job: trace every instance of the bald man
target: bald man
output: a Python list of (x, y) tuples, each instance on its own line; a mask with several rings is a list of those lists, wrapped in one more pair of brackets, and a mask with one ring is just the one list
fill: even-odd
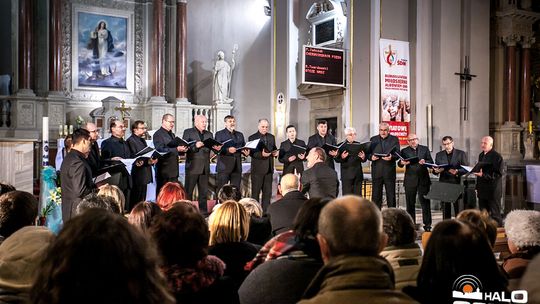
[(290, 173), (283, 176), (278, 186), (283, 196), (281, 199), (271, 204), (268, 208), (267, 212), (270, 218), (272, 229), (272, 234), (275, 235), (284, 232), (293, 228), (293, 222), (298, 211), (307, 199), (300, 191), (300, 181), (297, 175)]
[(481, 162), (488, 163), (488, 166), (483, 166), (480, 172), (473, 173), (477, 176), (476, 189), (479, 202), (479, 208), (482, 209), (487, 210), (491, 217), (497, 221), (500, 227), (502, 225), (502, 221), (500, 209), (500, 203), (502, 195), (502, 176), (504, 168), (504, 162), (502, 156), (493, 149), (493, 138), (489, 136), (482, 137), (481, 146), (482, 151), (479, 155), (478, 161)]

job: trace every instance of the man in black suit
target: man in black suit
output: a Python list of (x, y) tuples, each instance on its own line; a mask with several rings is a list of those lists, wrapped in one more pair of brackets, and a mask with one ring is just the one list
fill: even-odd
[(306, 148), (305, 142), (301, 140), (296, 138), (297, 134), (296, 129), (294, 125), (288, 125), (286, 129), (287, 140), (284, 141), (280, 144), (278, 160), (283, 164), (283, 175), (291, 173), (296, 174), (300, 174), (304, 171), (304, 167), (303, 162), (304, 162), (306, 153), (297, 154), (293, 154), (290, 152), (293, 145), (295, 145)]
[[(187, 151), (185, 169), (185, 177), (187, 197), (193, 201), (193, 192), (196, 185), (198, 190), (198, 197), (199, 209), (203, 214), (207, 213), (207, 202), (208, 186), (210, 171), (210, 149), (204, 145), (203, 141), (210, 138), (213, 138), (213, 134), (209, 131), (206, 130), (207, 124), (207, 118), (203, 115), (196, 115), (194, 118), (194, 128), (185, 129), (182, 137), (186, 142), (195, 141), (195, 144), (191, 145)], [(221, 146), (213, 146), (212, 149), (218, 153), (221, 148)]]
[[(156, 163), (157, 159), (149, 158), (147, 161), (140, 160), (133, 164), (131, 174), (133, 183), (128, 206), (126, 206), (126, 211), (130, 212), (133, 207), (139, 202), (146, 200), (147, 185), (153, 181), (152, 172), (152, 165)], [(131, 155), (131, 158), (137, 158), (136, 154), (147, 147), (146, 141), (144, 138), (147, 128), (144, 121), (138, 120), (132, 124), (131, 129), (132, 134), (126, 141), (129, 147)]]
[[(252, 141), (260, 138), (260, 145), (264, 148), (251, 153), (251, 197), (261, 202), (264, 211), (265, 213), (271, 201), (272, 191), (272, 182), (274, 170), (274, 157), (278, 155), (278, 151), (275, 142), (275, 138), (273, 134), (268, 133), (269, 127), (269, 123), (267, 119), (260, 119), (258, 123), (258, 132), (255, 133), (249, 136), (248, 140)], [(262, 190), (262, 199), (259, 198)]]
[(302, 193), (308, 193), (310, 198), (320, 197), (323, 198), (336, 198), (338, 193), (339, 180), (338, 180), (336, 171), (328, 166), (325, 162), (326, 154), (322, 148), (316, 147), (311, 149), (307, 157), (307, 165), (308, 169), (304, 172), (301, 178), (302, 189)]
[[(325, 144), (336, 145), (337, 143), (335, 138), (332, 134), (328, 133), (328, 126), (326, 120), (321, 120), (317, 122), (317, 133), (309, 137), (307, 147), (308, 153), (312, 148), (317, 147), (321, 147)], [(338, 151), (336, 150), (330, 152), (325, 161), (328, 166), (333, 169), (335, 168), (334, 162), (334, 158), (337, 157)]]
[(156, 165), (156, 195), (158, 195), (164, 184), (168, 182), (178, 182), (179, 173), (178, 166), (178, 159), (179, 153), (183, 153), (187, 151), (187, 146), (179, 146), (172, 143), (176, 136), (172, 131), (175, 123), (174, 116), (171, 114), (165, 114), (162, 118), (162, 123), (161, 128), (156, 131), (153, 136), (153, 141), (155, 149), (159, 152), (166, 153), (160, 157), (158, 162)]
[(235, 130), (236, 124), (235, 117), (231, 115), (227, 115), (224, 119), (225, 125), (224, 129), (216, 132), (215, 136), (215, 140), (222, 143), (228, 140), (230, 140), (218, 154), (217, 161), (216, 193), (219, 193), (219, 191), (225, 184), (229, 183), (233, 185), (240, 191), (242, 172), (242, 161), (241, 152), (245, 155), (249, 154), (248, 148), (243, 151), (237, 149), (245, 146), (244, 134)]
[[(348, 151), (343, 151), (341, 155), (335, 158), (335, 161), (341, 164), (341, 173), (342, 195), (353, 194), (360, 196), (362, 196), (362, 183), (364, 178), (363, 175), (362, 162), (366, 162), (367, 158), (365, 152), (361, 151), (355, 155), (350, 155)], [(359, 143), (355, 140), (357, 134), (355, 128), (351, 127), (347, 127), (344, 131), (347, 143)]]
[(81, 129), (77, 129), (72, 133), (73, 141), (73, 145), (70, 151), (63, 160), (60, 171), (62, 196), (62, 217), (64, 224), (74, 215), (78, 205), (83, 198), (94, 190), (95, 186), (92, 180), (92, 172), (89, 164), (87, 158), (91, 148), (91, 143), (90, 134), (87, 130)]
[(86, 122), (84, 129), (88, 131), (90, 134), (91, 145), (91, 149), (87, 159), (92, 171), (92, 177), (96, 177), (99, 169), (101, 167), (100, 154), (100, 150), (99, 146), (97, 142), (99, 136), (97, 128), (95, 124), (91, 122)]
[(276, 235), (289, 230), (293, 229), (293, 223), (298, 211), (307, 199), (303, 193), (299, 191), (300, 187), (299, 179), (297, 175), (290, 173), (282, 176), (279, 186), (278, 186), (283, 196), (281, 199), (271, 204), (268, 208), (268, 215), (269, 215), (272, 228), (272, 234)]
[(396, 207), (396, 194), (395, 190), (396, 176), (396, 161), (397, 157), (394, 152), (399, 151), (399, 139), (395, 136), (389, 134), (389, 124), (384, 122), (379, 124), (379, 135), (371, 137), (371, 153), (369, 158), (372, 163), (372, 169), (371, 169), (373, 188), (372, 200), (380, 209), (382, 206), (382, 197), (383, 183), (386, 190), (386, 196), (388, 207)]
[(400, 154), (402, 158), (398, 162), (399, 167), (406, 167), (404, 183), (407, 211), (416, 225), (416, 214), (415, 209), (417, 194), (421, 205), (423, 222), (424, 226), (424, 231), (431, 231), (432, 218), (431, 213), (430, 200), (423, 197), (429, 192), (431, 183), (427, 167), (423, 166), (426, 162), (433, 163), (433, 159), (427, 146), (419, 145), (419, 141), (416, 134), (411, 133), (408, 137), (408, 142), (409, 146), (401, 150)]
[[(458, 149), (454, 149), (454, 144), (452, 136), (444, 136), (442, 139), (442, 143), (444, 147), (444, 150), (437, 153), (435, 160), (436, 164), (449, 164), (448, 168), (433, 168), (433, 174), (440, 174), (439, 181), (454, 184), (460, 184), (460, 177), (468, 172), (460, 167), (463, 165), (468, 166), (469, 162), (465, 152)], [(443, 219), (447, 219), (451, 218), (451, 202), (443, 202)], [(459, 200), (454, 203), (455, 217), (460, 211)]]
[(504, 162), (502, 156), (493, 149), (493, 138), (489, 136), (482, 137), (481, 147), (482, 151), (479, 155), (478, 162), (487, 163), (480, 170), (480, 172), (473, 173), (477, 176), (476, 186), (477, 194), (479, 201), (479, 208), (488, 212), (493, 219), (497, 221), (498, 225), (502, 226), (502, 221), (500, 209), (500, 203), (502, 195), (502, 176), (504, 169)]

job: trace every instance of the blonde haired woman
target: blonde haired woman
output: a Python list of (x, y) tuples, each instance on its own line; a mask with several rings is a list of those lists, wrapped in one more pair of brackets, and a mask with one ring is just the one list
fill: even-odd
[(114, 199), (119, 208), (120, 214), (124, 214), (125, 206), (125, 197), (123, 193), (118, 186), (114, 185), (107, 185), (109, 184), (102, 186), (99, 190), (98, 195), (103, 196), (110, 197)]

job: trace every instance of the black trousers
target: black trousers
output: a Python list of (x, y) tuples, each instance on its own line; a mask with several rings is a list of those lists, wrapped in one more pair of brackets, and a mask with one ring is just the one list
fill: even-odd
[(341, 180), (342, 188), (342, 195), (352, 194), (360, 196), (362, 196), (362, 185), (363, 179), (359, 178), (354, 178), (356, 179), (343, 179)]
[(502, 226), (502, 219), (500, 209), (500, 205), (499, 201), (493, 198), (479, 198), (478, 203), (479, 201), (479, 209), (482, 210), (486, 210), (493, 219), (498, 222), (498, 226)]
[(156, 174), (156, 199), (161, 189), (167, 182), (174, 182), (179, 183), (178, 176), (174, 177), (160, 177), (160, 176)]
[(453, 203), (449, 202), (441, 202), (442, 205), (443, 203), (443, 219), (450, 219), (452, 216), (452, 211), (451, 213), (452, 205), (453, 205), (454, 212), (454, 216), (457, 216), (461, 210), (460, 204), (462, 200), (461, 196), (458, 200)]
[(239, 192), (241, 190), (240, 189), (242, 173), (233, 171), (234, 172), (228, 173), (222, 173), (218, 172), (216, 178), (216, 193), (215, 191), (216, 197), (219, 192), (220, 189), (225, 185), (230, 182), (230, 184), (236, 187)]
[(383, 184), (386, 190), (386, 195), (388, 207), (396, 207), (396, 194), (395, 190), (396, 176), (393, 177), (381, 177), (373, 178), (372, 183), (372, 200), (380, 209), (382, 206), (382, 196)]
[[(264, 175), (259, 175), (251, 174), (251, 197), (262, 203), (261, 204), (264, 212), (265, 212), (270, 204), (271, 197), (272, 193), (272, 172)], [(262, 199), (260, 199), (260, 194), (262, 190)]]
[(201, 213), (208, 213), (207, 206), (207, 199), (209, 178), (209, 174), (187, 174), (185, 178), (186, 186), (187, 197), (193, 201), (193, 192), (196, 185), (198, 190), (198, 197), (199, 209)]
[(429, 192), (430, 186), (428, 185), (417, 185), (415, 186), (405, 186), (406, 203), (406, 207), (407, 211), (412, 218), (416, 225), (416, 214), (415, 207), (417, 196), (420, 202), (422, 211), (422, 217), (424, 228), (431, 228), (432, 222), (431, 208), (430, 204), (430, 200), (423, 197)]
[(136, 204), (142, 201), (146, 201), (147, 188), (147, 184), (141, 185), (137, 184), (133, 184), (133, 188), (131, 189), (130, 198), (129, 202), (125, 205), (126, 212), (130, 212)]

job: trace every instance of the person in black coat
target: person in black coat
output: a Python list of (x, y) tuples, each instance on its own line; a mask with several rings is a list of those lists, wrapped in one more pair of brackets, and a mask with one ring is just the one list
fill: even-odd
[[(157, 159), (150, 158), (147, 160), (143, 160), (135, 162), (133, 165), (131, 173), (133, 183), (132, 184), (132, 189), (130, 195), (130, 200), (128, 206), (126, 206), (126, 211), (130, 212), (133, 207), (139, 202), (144, 201), (146, 198), (147, 184), (152, 183), (153, 179), (152, 174), (152, 165), (156, 163)], [(147, 129), (144, 121), (138, 120), (132, 124), (131, 128), (132, 134), (126, 141), (129, 147), (131, 155), (131, 158), (136, 158), (136, 154), (147, 147), (146, 141), (143, 137), (145, 134)]]
[(294, 220), (299, 210), (307, 199), (303, 193), (299, 191), (300, 187), (300, 183), (299, 178), (290, 172), (282, 177), (280, 183), (279, 188), (283, 196), (280, 200), (273, 202), (268, 208), (268, 214), (270, 218), (270, 222), (272, 227), (272, 235), (276, 235), (292, 229)]
[(325, 163), (326, 155), (325, 151), (322, 148), (316, 147), (311, 149), (307, 157), (307, 166), (308, 168), (301, 177), (302, 191), (304, 194), (308, 193), (310, 198), (336, 198), (338, 193), (339, 180), (338, 180), (336, 171), (331, 168)]
[[(308, 154), (310, 150), (315, 147), (323, 147), (324, 143), (336, 146), (337, 143), (335, 138), (332, 134), (328, 133), (328, 126), (326, 120), (319, 120), (317, 123), (317, 133), (309, 137), (307, 147)], [(335, 168), (334, 159), (337, 155), (337, 150), (331, 152), (329, 156), (328, 154), (325, 162), (328, 166), (333, 169)]]
[(70, 151), (63, 160), (60, 171), (62, 196), (62, 217), (64, 224), (74, 215), (78, 205), (83, 198), (94, 190), (95, 186), (92, 180), (92, 172), (89, 164), (87, 160), (87, 156), (90, 152), (91, 146), (90, 133), (86, 130), (82, 129), (78, 129), (73, 132), (73, 145)]
[(300, 174), (304, 171), (304, 167), (303, 163), (305, 159), (306, 154), (304, 149), (304, 153), (299, 154), (295, 154), (291, 153), (291, 149), (292, 149), (294, 145), (305, 148), (307, 148), (305, 142), (297, 138), (297, 133), (296, 129), (294, 125), (290, 125), (286, 127), (286, 134), (288, 139), (284, 141), (280, 144), (278, 160), (283, 164), (283, 175), (290, 173), (296, 174)]
[[(272, 192), (272, 182), (274, 170), (274, 157), (279, 155), (275, 142), (275, 136), (268, 132), (269, 126), (269, 121), (266, 119), (260, 119), (258, 123), (258, 132), (255, 133), (249, 136), (248, 140), (251, 141), (259, 139), (263, 149), (252, 152), (250, 152), (251, 158), (251, 197), (261, 202), (264, 211), (265, 213), (270, 203)], [(259, 198), (262, 190), (262, 199)]]
[[(454, 148), (453, 138), (450, 136), (444, 136), (442, 139), (442, 143), (444, 147), (444, 150), (437, 153), (435, 159), (436, 164), (448, 164), (448, 168), (433, 168), (433, 174), (440, 174), (439, 181), (454, 184), (460, 184), (460, 177), (468, 172), (460, 167), (463, 165), (468, 166), (469, 164), (467, 156), (464, 151)], [(443, 219), (447, 219), (451, 218), (451, 202), (443, 202)], [(454, 205), (455, 217), (461, 211), (459, 199)]]
[(404, 180), (404, 184), (406, 199), (406, 205), (407, 211), (412, 218), (414, 223), (416, 224), (416, 216), (415, 207), (417, 194), (421, 205), (423, 222), (425, 231), (430, 231), (432, 222), (430, 200), (424, 197), (430, 190), (431, 181), (427, 167), (422, 165), (433, 162), (428, 146), (419, 145), (419, 141), (416, 134), (411, 133), (408, 137), (409, 146), (401, 150), (400, 154), (402, 158), (398, 162), (398, 166), (401, 167), (405, 166), (406, 168)]
[(158, 162), (156, 165), (156, 195), (159, 193), (164, 184), (168, 182), (178, 182), (179, 173), (178, 164), (178, 159), (179, 153), (183, 153), (187, 151), (187, 146), (179, 146), (172, 144), (173, 141), (176, 137), (173, 132), (175, 120), (173, 114), (165, 114), (162, 118), (162, 123), (161, 128), (156, 131), (153, 136), (153, 141), (155, 149), (159, 152), (166, 153), (160, 157)]
[(383, 183), (386, 190), (386, 196), (388, 207), (396, 207), (396, 194), (395, 190), (396, 178), (396, 163), (397, 157), (394, 152), (400, 151), (399, 139), (395, 136), (389, 134), (389, 124), (384, 122), (379, 124), (379, 135), (371, 137), (371, 153), (369, 157), (372, 167), (371, 171), (373, 187), (372, 201), (380, 208), (382, 207), (382, 197)]
[(473, 173), (477, 176), (476, 188), (479, 201), (479, 208), (487, 211), (493, 219), (497, 221), (498, 225), (502, 226), (502, 221), (500, 209), (500, 202), (502, 194), (502, 176), (504, 169), (504, 162), (502, 156), (493, 149), (493, 138), (489, 136), (482, 137), (481, 145), (482, 151), (479, 155), (478, 161), (486, 164), (478, 172)]
[[(185, 129), (182, 137), (186, 142), (195, 141), (195, 144), (189, 146), (186, 157), (185, 173), (186, 191), (187, 197), (191, 200), (193, 200), (193, 192), (196, 185), (198, 190), (198, 197), (199, 209), (203, 214), (208, 212), (207, 207), (207, 202), (208, 186), (210, 171), (210, 149), (203, 144), (205, 140), (213, 138), (213, 134), (209, 131), (206, 130), (207, 124), (207, 118), (203, 115), (196, 115), (194, 119), (194, 128)], [(221, 146), (214, 146), (211, 148), (215, 151), (220, 151)]]
[[(362, 165), (367, 159), (365, 152), (361, 151), (355, 155), (350, 155), (348, 151), (344, 151), (339, 156), (335, 158), (335, 161), (341, 164), (341, 173), (342, 195), (352, 194), (362, 196), (362, 184), (364, 179)], [(349, 127), (344, 130), (347, 143), (359, 143), (355, 140), (357, 135), (355, 128)]]
[(245, 151), (237, 150), (245, 145), (244, 134), (235, 130), (236, 124), (235, 117), (231, 115), (227, 115), (224, 119), (225, 125), (224, 129), (216, 132), (215, 136), (215, 140), (222, 143), (228, 140), (230, 140), (220, 151), (217, 158), (216, 194), (226, 184), (230, 182), (233, 185), (240, 191), (242, 172), (242, 160), (241, 153), (248, 154), (249, 150), (245, 149)]
[(99, 137), (98, 131), (96, 125), (93, 123), (89, 122), (85, 125), (84, 129), (90, 133), (91, 149), (87, 159), (92, 171), (92, 177), (96, 177), (99, 169), (101, 167), (100, 154), (100, 149), (97, 141)]

